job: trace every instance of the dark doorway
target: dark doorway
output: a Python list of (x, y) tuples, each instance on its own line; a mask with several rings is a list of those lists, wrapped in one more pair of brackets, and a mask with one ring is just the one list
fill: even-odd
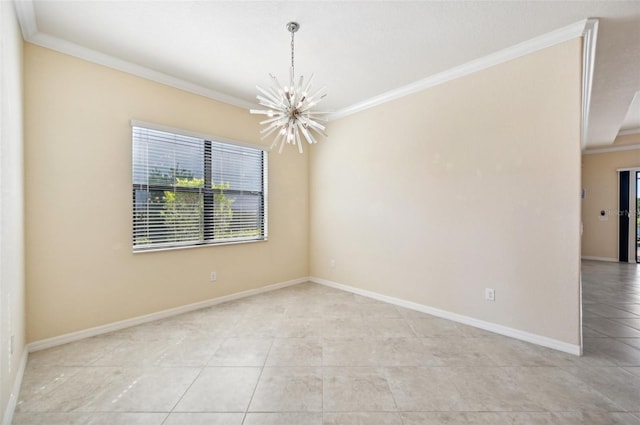
[(629, 201), (630, 171), (621, 171), (619, 174), (620, 182), (619, 189), (620, 187), (619, 206), (619, 262), (629, 262), (629, 212)]

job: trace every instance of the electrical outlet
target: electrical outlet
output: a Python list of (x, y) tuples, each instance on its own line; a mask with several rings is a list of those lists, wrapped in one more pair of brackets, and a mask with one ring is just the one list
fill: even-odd
[(331, 268), (335, 268), (336, 267), (336, 263), (335, 259), (331, 259), (330, 262), (330, 266)]
[(211, 272), (210, 275), (210, 281), (213, 282), (217, 281), (217, 272)]
[(495, 301), (495, 289), (491, 288), (485, 288), (485, 299), (489, 301)]

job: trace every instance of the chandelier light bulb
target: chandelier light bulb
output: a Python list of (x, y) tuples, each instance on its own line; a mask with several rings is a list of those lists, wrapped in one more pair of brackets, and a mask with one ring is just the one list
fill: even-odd
[(326, 95), (323, 87), (312, 95), (308, 95), (313, 79), (313, 74), (304, 87), (304, 77), (300, 76), (297, 84), (295, 84), (294, 71), (294, 33), (301, 27), (295, 22), (288, 22), (287, 29), (291, 34), (291, 66), (289, 70), (289, 85), (281, 86), (276, 77), (270, 74), (272, 85), (267, 89), (257, 86), (259, 93), (256, 97), (260, 105), (269, 109), (251, 109), (249, 113), (266, 115), (268, 118), (259, 123), (265, 126), (260, 132), (263, 140), (279, 129), (271, 145), (271, 150), (279, 144), (279, 153), (281, 153), (285, 143), (297, 145), (299, 152), (303, 154), (302, 141), (302, 136), (309, 144), (318, 143), (312, 132), (325, 136), (325, 127), (321, 122), (326, 123), (326, 119), (319, 118), (324, 112), (315, 112), (311, 109), (320, 102)]

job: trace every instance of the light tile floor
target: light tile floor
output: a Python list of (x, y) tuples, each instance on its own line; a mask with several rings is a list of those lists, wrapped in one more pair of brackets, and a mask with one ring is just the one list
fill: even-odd
[(299, 285), (31, 354), (27, 367), (13, 424), (81, 425), (300, 425), (561, 424), (640, 424), (640, 270), (634, 265), (587, 262), (583, 263), (585, 356), (580, 358), (319, 285)]

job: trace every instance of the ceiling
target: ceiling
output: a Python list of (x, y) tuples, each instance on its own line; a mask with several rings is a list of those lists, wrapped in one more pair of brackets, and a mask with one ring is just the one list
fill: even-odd
[(256, 84), (267, 87), (269, 72), (286, 80), (290, 58), (290, 36), (284, 25), (293, 19), (302, 25), (295, 38), (295, 63), (297, 76), (315, 74), (314, 87), (325, 85), (328, 96), (319, 106), (326, 111), (346, 111), (373, 98), (591, 17), (599, 19), (587, 147), (611, 144), (621, 129), (632, 132), (640, 128), (640, 107), (629, 109), (635, 93), (640, 91), (640, 1), (254, 1), (49, 1), (15, 0), (25, 40), (101, 63), (111, 63), (117, 68), (145, 72), (160, 81), (183, 82), (182, 86), (223, 101), (244, 107), (255, 105)]

